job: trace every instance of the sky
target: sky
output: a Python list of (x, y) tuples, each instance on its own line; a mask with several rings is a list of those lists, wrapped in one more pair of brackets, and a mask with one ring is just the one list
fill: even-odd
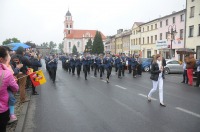
[(102, 32), (105, 36), (114, 35), (116, 34), (118, 29), (131, 29), (134, 22), (147, 22), (156, 18), (170, 14), (174, 11), (178, 11), (184, 9), (186, 5), (186, 0), (0, 0), (0, 45), (5, 39), (10, 38), (16, 37), (22, 42), (31, 41), (39, 45), (44, 42), (48, 42), (52, 41), (58, 44), (62, 42), (64, 35), (63, 35), (65, 15), (68, 10), (71, 12), (74, 23), (74, 29), (83, 29), (98, 30)]

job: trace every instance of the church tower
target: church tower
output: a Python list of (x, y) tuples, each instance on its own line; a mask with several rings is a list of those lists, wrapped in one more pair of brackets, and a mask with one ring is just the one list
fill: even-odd
[(68, 35), (66, 34), (71, 34), (71, 30), (73, 29), (73, 23), (72, 16), (69, 10), (68, 10), (65, 16), (64, 26), (65, 30), (65, 34)]

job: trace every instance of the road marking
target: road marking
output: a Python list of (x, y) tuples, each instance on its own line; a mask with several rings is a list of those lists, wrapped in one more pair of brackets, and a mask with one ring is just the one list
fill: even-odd
[(96, 77), (92, 76), (90, 77), (94, 78)]
[(127, 90), (127, 88), (117, 85), (115, 85), (115, 86), (125, 90), (126, 88)]
[(189, 114), (197, 117), (200, 118), (200, 115), (196, 113), (190, 111), (179, 107), (176, 107), (176, 109)]
[[(147, 95), (145, 95), (140, 93), (137, 95), (139, 95), (143, 97), (147, 98)], [(152, 100), (156, 101), (157, 99), (151, 97), (151, 101)]]
[(101, 80), (101, 81), (106, 82), (105, 80)]

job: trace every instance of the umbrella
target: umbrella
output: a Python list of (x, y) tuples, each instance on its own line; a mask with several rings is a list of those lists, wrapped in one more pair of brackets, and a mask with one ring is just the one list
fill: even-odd
[(30, 48), (32, 46), (29, 46), (23, 43), (13, 43), (6, 45), (7, 46), (13, 50), (15, 51), (16, 50), (20, 47), (22, 47), (26, 49), (26, 48)]
[(193, 50), (188, 48), (181, 48), (176, 51), (178, 55), (179, 54), (187, 54), (190, 53), (195, 54), (197, 53)]

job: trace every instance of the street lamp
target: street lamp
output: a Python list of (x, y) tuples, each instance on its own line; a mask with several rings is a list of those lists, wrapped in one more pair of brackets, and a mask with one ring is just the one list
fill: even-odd
[(172, 36), (171, 37), (171, 41), (170, 52), (170, 57), (172, 60), (172, 43), (174, 39), (175, 41), (175, 37), (177, 33), (176, 30), (176, 25), (170, 25), (168, 28), (168, 35)]

